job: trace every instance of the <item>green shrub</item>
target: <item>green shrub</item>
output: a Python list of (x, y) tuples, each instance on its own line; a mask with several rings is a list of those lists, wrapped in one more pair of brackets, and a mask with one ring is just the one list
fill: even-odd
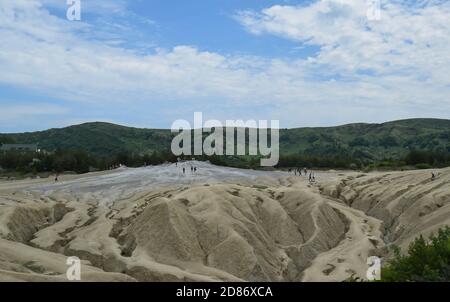
[(418, 163), (420, 164), (416, 164), (415, 167), (418, 169), (428, 169), (432, 168), (432, 166), (426, 163)]
[(437, 282), (450, 281), (450, 226), (439, 230), (437, 235), (433, 235), (428, 242), (421, 236), (414, 241), (409, 247), (407, 255), (401, 255), (399, 248), (395, 248), (394, 252), (395, 256), (382, 270), (382, 282)]

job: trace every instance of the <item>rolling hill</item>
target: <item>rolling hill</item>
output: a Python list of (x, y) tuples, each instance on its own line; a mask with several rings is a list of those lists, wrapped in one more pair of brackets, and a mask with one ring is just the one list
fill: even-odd
[[(331, 156), (342, 155), (349, 156), (366, 161), (379, 161), (387, 158), (396, 159), (401, 158), (412, 149), (431, 151), (450, 154), (450, 120), (434, 119), (409, 119), (377, 124), (365, 124), (361, 123), (332, 127), (286, 129), (280, 130), (280, 151), (282, 155), (291, 155), (295, 154), (319, 156)], [(169, 150), (173, 134), (168, 130), (132, 128), (108, 123), (94, 122), (62, 128), (30, 133), (0, 134), (0, 143), (36, 143), (43, 149), (51, 151), (56, 149), (79, 150), (84, 150), (94, 155), (111, 155), (126, 152), (149, 153), (153, 151)]]

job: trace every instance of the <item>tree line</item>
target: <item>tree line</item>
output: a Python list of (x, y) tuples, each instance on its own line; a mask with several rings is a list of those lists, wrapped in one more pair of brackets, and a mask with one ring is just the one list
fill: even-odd
[(169, 152), (157, 151), (147, 154), (136, 154), (128, 152), (121, 152), (116, 155), (106, 156), (94, 156), (82, 150), (59, 150), (50, 153), (46, 152), (24, 152), (10, 151), (0, 152), (0, 167), (4, 170), (25, 173), (31, 173), (52, 172), (61, 173), (67, 171), (75, 172), (80, 174), (98, 170), (108, 170), (123, 165), (130, 167), (139, 167), (147, 165), (157, 165), (166, 162), (173, 162), (177, 159)]
[[(81, 150), (57, 150), (53, 152), (26, 152), (8, 151), (0, 152), (0, 166), (1, 170), (25, 173), (58, 172), (71, 171), (77, 173), (85, 173), (98, 170), (106, 170), (123, 165), (130, 167), (139, 167), (149, 165), (157, 165), (169, 162), (175, 162), (179, 159), (168, 150), (155, 151), (144, 154), (122, 151), (114, 155), (96, 156)], [(445, 152), (411, 150), (406, 156), (399, 160), (387, 159), (377, 162), (369, 161), (356, 157), (344, 155), (323, 155), (323, 156), (295, 154), (281, 155), (277, 168), (289, 168), (293, 167), (350, 169), (381, 168), (400, 168), (406, 166), (411, 166), (417, 168), (437, 168), (450, 166), (450, 152)], [(259, 168), (260, 156), (182, 156), (180, 160), (189, 160), (194, 159), (202, 161), (209, 161), (213, 164), (223, 166), (254, 169)]]

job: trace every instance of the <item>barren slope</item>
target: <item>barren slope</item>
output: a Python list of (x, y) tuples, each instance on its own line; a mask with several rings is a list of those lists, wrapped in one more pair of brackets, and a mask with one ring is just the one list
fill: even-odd
[[(316, 173), (318, 183), (310, 185), (306, 178), (279, 172), (265, 172), (224, 168), (198, 162), (191, 162), (183, 164), (133, 169), (121, 169), (108, 173), (89, 174), (81, 177), (69, 177), (56, 184), (44, 180), (0, 183), (0, 239), (0, 280), (50, 281), (65, 278), (66, 256), (77, 256), (88, 262), (82, 269), (82, 280), (195, 281), (342, 281), (353, 273), (364, 278), (367, 267), (366, 262), (368, 255), (385, 255), (384, 244), (393, 242), (404, 245), (420, 233), (433, 231), (440, 225), (449, 224), (449, 170), (442, 170), (439, 178), (430, 184), (428, 172), (413, 172), (359, 175), (354, 173)], [(190, 164), (199, 168), (197, 173), (191, 173)], [(30, 262), (37, 270), (26, 269)], [(180, 170), (187, 167), (186, 176)]]

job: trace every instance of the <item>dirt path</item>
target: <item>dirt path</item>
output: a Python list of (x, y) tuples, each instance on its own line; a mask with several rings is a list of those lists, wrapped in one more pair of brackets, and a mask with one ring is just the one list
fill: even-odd
[(313, 261), (311, 266), (304, 271), (303, 281), (313, 281), (317, 280), (328, 281), (345, 280), (350, 275), (365, 276), (367, 269), (367, 260), (370, 255), (370, 251), (384, 246), (382, 239), (381, 227), (382, 221), (366, 215), (361, 211), (353, 209), (344, 204), (328, 199), (327, 203), (344, 215), (350, 225), (344, 239), (334, 248), (326, 252), (322, 253)]

